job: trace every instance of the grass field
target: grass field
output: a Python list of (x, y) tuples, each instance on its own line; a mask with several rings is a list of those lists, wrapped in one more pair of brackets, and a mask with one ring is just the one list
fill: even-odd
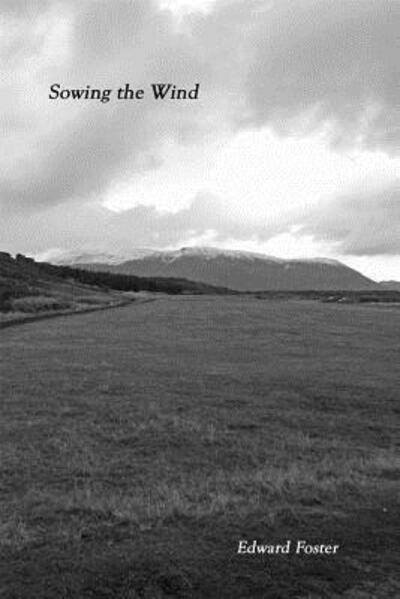
[[(400, 309), (395, 307), (326, 304), (308, 301), (267, 301), (241, 297), (184, 297), (163, 297), (150, 303), (27, 324), (1, 331), (0, 502), (0, 595), (1, 599), (118, 598), (124, 599), (177, 597), (212, 598), (386, 599), (400, 596), (400, 550), (399, 467)], [(241, 538), (268, 543), (302, 539), (315, 543), (337, 543), (341, 547), (336, 556), (257, 556), (236, 554)]]

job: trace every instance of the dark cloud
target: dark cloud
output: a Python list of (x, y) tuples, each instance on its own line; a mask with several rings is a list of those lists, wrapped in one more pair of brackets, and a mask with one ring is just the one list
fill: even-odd
[(331, 124), (334, 142), (349, 143), (360, 142), (369, 147), (382, 148), (390, 152), (398, 151), (400, 138), (399, 123), (399, 69), (400, 39), (398, 34), (400, 21), (400, 3), (395, 0), (347, 0), (343, 2), (336, 0), (305, 0), (298, 2), (281, 0), (272, 4), (254, 34), (253, 42), (256, 48), (253, 54), (254, 66), (249, 70), (247, 81), (250, 110), (247, 118), (255, 124), (270, 123), (283, 131), (297, 132), (317, 127), (325, 122)]
[[(187, 144), (196, 143), (219, 129), (269, 126), (286, 134), (295, 135), (329, 124), (334, 143), (360, 144), (392, 153), (399, 149), (398, 75), (400, 1), (392, 0), (304, 0), (300, 1), (221, 0), (209, 14), (191, 14), (179, 26), (168, 10), (161, 11), (155, 0), (79, 0), (61, 0), (56, 3), (34, 0), (3, 0), (0, 8), (6, 24), (11, 18), (12, 32), (5, 43), (12, 61), (4, 64), (3, 116), (8, 137), (3, 152), (9, 163), (0, 182), (0, 201), (9, 208), (38, 209), (72, 200), (99, 199), (112, 182), (143, 167), (142, 154), (154, 155), (147, 168), (155, 168), (159, 161), (158, 150), (165, 141)], [(90, 104), (51, 103), (47, 98), (49, 85), (56, 81), (68, 87), (94, 86), (114, 88), (127, 80), (142, 86), (157, 81), (173, 80), (186, 86), (201, 80), (202, 100), (188, 105), (144, 103)], [(58, 15), (67, 30), (58, 47), (56, 39), (48, 46)], [(185, 227), (190, 215), (181, 214), (180, 219), (169, 221), (165, 226)], [(155, 211), (151, 216), (157, 222), (160, 217)]]
[(393, 186), (382, 191), (360, 193), (338, 199), (319, 208), (303, 209), (301, 216), (289, 215), (287, 219), (282, 218), (279, 223), (274, 219), (260, 219), (257, 224), (238, 221), (227, 216), (226, 209), (218, 198), (209, 194), (198, 194), (189, 206), (174, 213), (161, 211), (153, 206), (139, 205), (122, 213), (114, 213), (93, 202), (79, 204), (72, 211), (66, 203), (31, 214), (28, 225), (21, 214), (15, 213), (7, 220), (0, 220), (0, 237), (4, 245), (9, 251), (40, 252), (50, 247), (71, 248), (100, 248), (107, 251), (128, 253), (134, 247), (150, 247), (161, 248), (182, 246), (194, 239), (211, 235), (212, 243), (230, 240), (258, 242), (265, 242), (279, 234), (290, 232), (296, 226), (296, 235), (300, 237), (307, 235), (335, 250), (337, 255), (370, 256), (390, 256), (400, 254), (400, 186)]
[[(102, 103), (94, 101), (75, 103), (48, 100), (49, 87), (53, 82), (69, 88), (86, 86), (115, 89), (126, 82), (148, 89), (150, 82), (175, 81), (183, 86), (194, 84), (202, 69), (197, 67), (196, 51), (188, 35), (175, 31), (176, 25), (169, 11), (160, 11), (156, 3), (150, 0), (124, 1), (112, 4), (104, 1), (88, 2), (83, 0), (79, 3), (59, 3), (59, 14), (74, 21), (69, 37), (69, 56), (57, 64), (45, 63), (38, 71), (34, 80), (35, 90), (29, 89), (30, 79), (26, 80), (24, 89), (13, 90), (18, 102), (12, 96), (6, 109), (8, 135), (16, 141), (16, 159), (0, 182), (0, 194), (4, 205), (13, 208), (20, 206), (33, 209), (70, 200), (101, 194), (114, 179), (123, 174), (136, 171), (138, 162), (143, 165), (142, 154), (152, 150), (155, 154), (163, 142), (173, 140), (185, 144), (204, 135), (213, 128), (212, 110), (209, 121), (201, 117), (203, 107), (196, 105), (143, 101)], [(32, 103), (39, 102), (39, 114), (34, 114), (37, 123), (33, 131), (32, 120), (20, 118), (24, 110), (19, 104), (30, 106), (32, 90), (34, 94)], [(54, 14), (38, 8), (32, 17), (32, 27), (46, 19), (54, 18)], [(17, 67), (17, 73), (24, 82), (26, 63), (22, 58)], [(21, 160), (17, 150), (23, 155), (26, 150), (25, 140), (30, 146), (29, 160)], [(32, 35), (30, 43), (43, 46), (46, 39)], [(21, 18), (25, 20), (24, 4), (20, 2)], [(156, 154), (151, 166), (159, 163)]]
[(34, 17), (41, 13), (48, 8), (50, 4), (50, 0), (2, 0), (0, 12), (1, 15), (9, 15), (21, 17)]
[(240, 222), (227, 216), (226, 209), (219, 199), (209, 194), (198, 194), (188, 207), (174, 213), (158, 211), (154, 206), (138, 206), (119, 215), (115, 215), (110, 222), (125, 238), (132, 236), (142, 244), (149, 243), (160, 247), (178, 245), (192, 238), (200, 237), (212, 231), (214, 241), (221, 241), (229, 239), (243, 240), (258, 239), (266, 240), (276, 233), (276, 223), (260, 220), (259, 224)]
[[(174, 213), (161, 211), (152, 206), (139, 205), (122, 213), (113, 213), (91, 202), (78, 205), (72, 212), (66, 204), (48, 208), (44, 211), (32, 214), (28, 228), (24, 219), (14, 213), (7, 221), (0, 222), (0, 237), (10, 251), (39, 252), (49, 247), (62, 247), (66, 248), (81, 247), (103, 248), (110, 251), (122, 250), (127, 252), (135, 247), (155, 247), (159, 248), (183, 245), (193, 238), (200, 237), (211, 232), (214, 241), (233, 240), (267, 240), (278, 232), (276, 223), (261, 219), (257, 225), (239, 222), (227, 216), (225, 207), (219, 199), (208, 194), (198, 194), (188, 207)], [(286, 230), (288, 226), (282, 223), (281, 230)]]
[(307, 223), (301, 227), (300, 233), (312, 234), (315, 239), (324, 241), (336, 246), (338, 253), (345, 255), (365, 256), (386, 255), (396, 255), (400, 253), (400, 183), (395, 186), (376, 192), (367, 192), (349, 197), (340, 198), (327, 206), (322, 210), (311, 212), (307, 217)]

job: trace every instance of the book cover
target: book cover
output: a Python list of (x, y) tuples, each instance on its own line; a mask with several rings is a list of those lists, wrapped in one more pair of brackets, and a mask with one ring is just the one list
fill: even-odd
[(400, 336), (399, 53), (400, 2), (391, 0), (4, 0), (0, 4), (1, 116), (0, 231), (0, 597), (6, 599), (202, 599), (387, 599), (399, 596), (399, 340)]

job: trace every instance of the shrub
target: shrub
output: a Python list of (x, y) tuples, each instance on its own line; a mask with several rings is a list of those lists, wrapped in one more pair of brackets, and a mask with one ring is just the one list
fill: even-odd
[(71, 302), (57, 300), (57, 299), (53, 297), (41, 296), (26, 297), (13, 300), (13, 309), (17, 310), (22, 312), (33, 313), (52, 310), (62, 310), (67, 309), (71, 307)]
[(4, 312), (8, 311), (12, 309), (10, 298), (11, 300), (11, 290), (7, 288), (0, 288), (0, 311)]

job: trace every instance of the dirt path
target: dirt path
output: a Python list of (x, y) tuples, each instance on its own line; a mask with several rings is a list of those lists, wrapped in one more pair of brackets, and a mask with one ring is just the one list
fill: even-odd
[(38, 321), (39, 320), (49, 319), (64, 316), (72, 316), (85, 314), (93, 312), (97, 312), (130, 306), (133, 304), (137, 305), (156, 301), (157, 298), (153, 297), (149, 298), (142, 298), (116, 303), (110, 305), (86, 308), (79, 310), (70, 310), (58, 311), (50, 313), (37, 314), (30, 316), (22, 317), (0, 322), (0, 329), (8, 328), (8, 327), (20, 325)]

